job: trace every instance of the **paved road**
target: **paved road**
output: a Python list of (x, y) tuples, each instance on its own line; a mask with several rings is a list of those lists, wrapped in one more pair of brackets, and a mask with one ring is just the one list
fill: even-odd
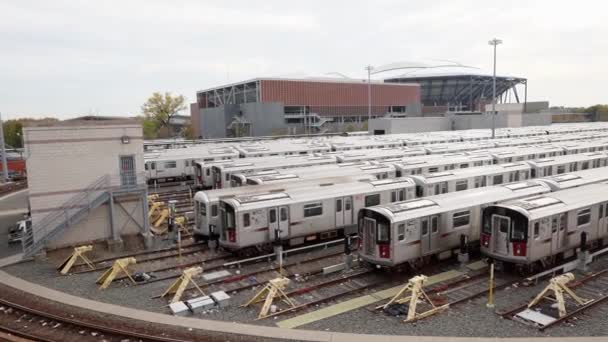
[(26, 189), (18, 192), (4, 196), (0, 198), (0, 258), (6, 257), (21, 252), (21, 243), (16, 243), (8, 244), (7, 240), (9, 229), (19, 220), (23, 220), (23, 213), (27, 212), (28, 203), (27, 198), (28, 193)]

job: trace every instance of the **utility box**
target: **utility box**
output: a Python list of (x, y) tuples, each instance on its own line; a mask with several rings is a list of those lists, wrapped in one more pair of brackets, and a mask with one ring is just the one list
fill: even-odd
[(185, 316), (189, 315), (190, 311), (189, 307), (183, 302), (179, 302), (171, 303), (169, 306), (172, 313), (176, 316)]
[(186, 303), (187, 305), (193, 313), (198, 313), (211, 309), (215, 306), (215, 301), (208, 296), (203, 296), (205, 297), (200, 297), (188, 300)]
[(213, 292), (210, 296), (217, 304), (220, 308), (226, 307), (230, 305), (230, 297), (226, 292), (222, 291)]

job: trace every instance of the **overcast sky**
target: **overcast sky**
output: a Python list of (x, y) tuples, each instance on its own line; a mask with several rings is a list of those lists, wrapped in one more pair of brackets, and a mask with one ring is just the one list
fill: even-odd
[(83, 1), (73, 0), (0, 0), (0, 110), (5, 118), (52, 115), (64, 118), (92, 113), (100, 115), (135, 115), (146, 98), (154, 91), (169, 91), (185, 95), (189, 102), (194, 102), (197, 90), (260, 76), (321, 75), (330, 72), (339, 72), (352, 77), (365, 77), (364, 65), (370, 64), (377, 66), (393, 62), (448, 59), (488, 70), (492, 67), (492, 49), (486, 42), (495, 36), (505, 41), (498, 49), (498, 73), (529, 78), (529, 100), (549, 100), (552, 105), (586, 106), (597, 103), (607, 103), (606, 90), (608, 55), (608, 6), (602, 1), (493, 1), (489, 0), (381, 1), (280, 1), (124, 0)]

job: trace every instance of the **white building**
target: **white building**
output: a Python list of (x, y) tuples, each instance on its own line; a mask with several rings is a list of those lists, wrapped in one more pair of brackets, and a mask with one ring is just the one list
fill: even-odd
[(132, 121), (118, 120), (98, 122), (70, 121), (51, 126), (23, 128), (26, 162), (32, 219), (32, 230), (26, 233), (24, 239), (24, 251), (26, 256), (34, 254), (45, 248), (51, 249), (91, 242), (107, 241), (110, 247), (121, 247), (122, 236), (142, 234), (147, 238), (150, 234), (147, 219), (147, 189), (144, 175), (142, 126)]

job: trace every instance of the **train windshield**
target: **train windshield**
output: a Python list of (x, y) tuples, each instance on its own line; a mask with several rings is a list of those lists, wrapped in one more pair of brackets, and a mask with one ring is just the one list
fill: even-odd
[(207, 212), (206, 208), (206, 204), (202, 202), (199, 202), (199, 207), (198, 205), (199, 212), (201, 216), (206, 216)]

